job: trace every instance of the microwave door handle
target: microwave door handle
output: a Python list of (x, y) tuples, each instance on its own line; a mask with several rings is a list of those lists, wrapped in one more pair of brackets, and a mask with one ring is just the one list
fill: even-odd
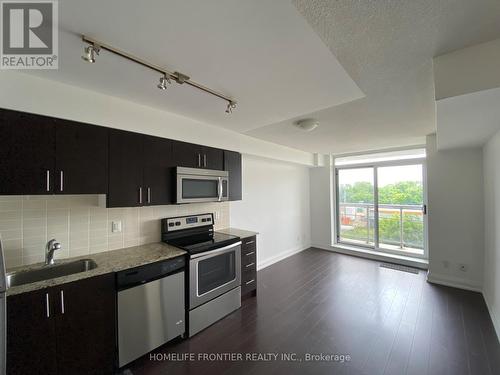
[(219, 202), (222, 201), (223, 188), (222, 183), (222, 178), (220, 177), (218, 177), (218, 200)]

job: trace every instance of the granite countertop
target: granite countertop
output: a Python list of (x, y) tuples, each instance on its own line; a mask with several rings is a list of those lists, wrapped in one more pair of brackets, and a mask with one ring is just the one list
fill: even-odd
[(218, 232), (222, 232), (223, 233), (237, 236), (241, 238), (242, 239), (258, 235), (259, 233), (257, 232), (249, 231), (236, 228), (228, 227), (230, 228), (226, 228), (218, 230)]
[[(169, 259), (187, 254), (186, 252), (175, 247), (164, 243), (155, 243), (93, 254), (56, 261), (58, 263), (64, 263), (80, 259), (93, 259), (98, 265), (95, 269), (60, 277), (27, 284), (11, 287), (6, 292), (7, 296), (14, 295), (67, 283), (108, 273), (116, 272), (155, 262)], [(7, 270), (7, 272), (22, 271), (41, 267), (42, 263), (12, 268)]]

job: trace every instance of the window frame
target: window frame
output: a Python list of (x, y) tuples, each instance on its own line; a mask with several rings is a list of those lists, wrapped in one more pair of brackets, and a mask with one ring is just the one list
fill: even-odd
[[(428, 259), (428, 216), (427, 193), (427, 171), (426, 158), (414, 158), (398, 160), (364, 163), (336, 166), (334, 157), (333, 162), (333, 173), (335, 181), (333, 185), (335, 189), (334, 195), (335, 197), (335, 231), (333, 235), (335, 245), (345, 245), (362, 249), (367, 249), (382, 253), (406, 256), (417, 258)], [(379, 222), (378, 183), (378, 168), (383, 167), (404, 166), (407, 165), (422, 165), (423, 202), (424, 209), (423, 254), (410, 254), (402, 250), (389, 249), (380, 247), (378, 230)], [(359, 169), (362, 168), (373, 168), (374, 198), (374, 246), (366, 245), (340, 240), (340, 223), (339, 175), (339, 170), (354, 169)]]

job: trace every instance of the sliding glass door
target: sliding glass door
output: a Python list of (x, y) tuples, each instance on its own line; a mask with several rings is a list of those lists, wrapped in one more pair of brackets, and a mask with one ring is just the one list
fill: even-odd
[(338, 184), (339, 188), (338, 192), (339, 230), (339, 239), (344, 242), (373, 247), (375, 245), (374, 208), (375, 195), (374, 191), (374, 168), (358, 168), (342, 169), (338, 170)]
[(406, 163), (400, 161), (379, 163), (369, 166), (342, 167), (336, 169), (337, 201), (337, 242), (346, 244), (367, 247), (385, 252), (421, 257), (425, 256), (425, 196), (424, 185), (425, 163), (416, 161), (410, 161)]
[(414, 165), (405, 165), (381, 167), (377, 167), (378, 219), (378, 240), (380, 249), (404, 252), (410, 255), (417, 255), (422, 253), (424, 248), (424, 213), (423, 164)]

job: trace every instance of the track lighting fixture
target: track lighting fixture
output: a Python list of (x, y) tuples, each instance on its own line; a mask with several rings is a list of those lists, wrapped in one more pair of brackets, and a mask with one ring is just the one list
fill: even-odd
[(171, 82), (170, 78), (166, 75), (160, 77), (160, 81), (157, 87), (162, 90), (166, 90), (167, 88), (167, 84), (171, 84)]
[(236, 107), (236, 102), (230, 101), (227, 105), (225, 112), (225, 113), (230, 114), (232, 113), (233, 109), (237, 108)]
[(191, 80), (189, 76), (177, 71), (169, 71), (162, 67), (151, 63), (111, 46), (89, 37), (82, 35), (82, 42), (89, 44), (84, 49), (84, 54), (81, 59), (91, 63), (95, 63), (95, 58), (99, 53), (101, 49), (112, 53), (121, 57), (150, 69), (162, 75), (157, 86), (160, 90), (165, 90), (171, 82), (172, 80), (179, 84), (185, 84), (217, 97), (228, 102), (225, 113), (230, 114), (236, 107), (236, 101), (229, 97), (219, 92)]
[(100, 51), (99, 47), (97, 47), (93, 45), (90, 45), (84, 48), (84, 54), (82, 57), (82, 59), (86, 61), (91, 63), (95, 63), (95, 57), (97, 54), (98, 56)]

